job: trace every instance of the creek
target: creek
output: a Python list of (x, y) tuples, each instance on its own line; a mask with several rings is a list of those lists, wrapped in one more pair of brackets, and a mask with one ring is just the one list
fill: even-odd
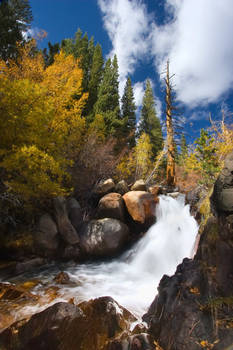
[(111, 296), (120, 304), (129, 310), (139, 319), (147, 310), (157, 293), (157, 288), (160, 280), (164, 274), (171, 275), (175, 272), (177, 265), (182, 262), (183, 258), (192, 256), (196, 237), (198, 230), (198, 226), (196, 222), (189, 212), (189, 206), (184, 204), (184, 196), (181, 195), (176, 199), (166, 196), (160, 196), (160, 200), (156, 210), (157, 221), (140, 240), (134, 246), (130, 251), (126, 252), (118, 259), (106, 262), (99, 262), (83, 264), (65, 263), (67, 264), (52, 264), (34, 273), (26, 274), (17, 277), (17, 281), (12, 278), (10, 281), (18, 284), (28, 280), (36, 279), (40, 281), (33, 289), (32, 293), (43, 295), (45, 286), (49, 286), (54, 285), (53, 278), (61, 271), (65, 271), (70, 277), (71, 283), (66, 285), (60, 285), (55, 298), (51, 301), (47, 303), (45, 297), (43, 304), (26, 305), (17, 311), (17, 319), (33, 314), (42, 310), (58, 301), (67, 301), (71, 299), (77, 304), (82, 301), (102, 296)]

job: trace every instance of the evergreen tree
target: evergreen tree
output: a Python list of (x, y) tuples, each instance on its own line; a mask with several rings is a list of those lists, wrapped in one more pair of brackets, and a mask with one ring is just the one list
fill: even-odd
[(51, 44), (49, 41), (48, 44), (48, 53), (46, 47), (43, 51), (43, 54), (45, 62), (45, 65), (48, 66), (54, 63), (54, 58), (57, 53), (59, 53), (60, 49), (60, 47), (59, 43)]
[(24, 41), (23, 32), (26, 32), (32, 20), (32, 14), (29, 2), (29, 0), (2, 0), (0, 3), (0, 58), (5, 60), (16, 57), (18, 49), (17, 48), (17, 43), (21, 43)]
[(195, 143), (196, 145), (195, 156), (199, 163), (201, 170), (204, 182), (209, 183), (213, 181), (215, 179), (216, 175), (219, 171), (218, 161), (216, 155), (215, 139), (206, 131), (207, 130), (201, 129), (200, 133), (200, 137), (196, 139)]
[(180, 147), (181, 147), (180, 149), (180, 153), (179, 158), (181, 164), (187, 156), (188, 154), (188, 147), (185, 136), (182, 132), (181, 138), (181, 142)]
[(119, 78), (118, 69), (117, 57), (115, 56), (113, 60), (109, 59), (106, 62), (103, 74), (103, 78), (98, 90), (98, 96), (97, 101), (95, 107), (95, 113), (100, 114), (104, 117), (106, 128), (107, 133), (112, 134), (110, 135), (115, 135), (117, 131), (122, 127), (122, 121), (120, 117), (119, 95), (118, 88), (119, 84), (118, 79)]
[(88, 85), (88, 89), (89, 95), (88, 102), (86, 108), (86, 114), (89, 115), (89, 119), (93, 121), (93, 108), (97, 100), (98, 87), (99, 87), (102, 78), (104, 61), (103, 59), (101, 46), (98, 43), (94, 49), (94, 50), (92, 63), (90, 71), (90, 77)]
[(89, 41), (88, 36), (86, 32), (83, 36), (81, 29), (78, 29), (73, 40), (71, 39), (66, 39), (62, 41), (62, 48), (67, 55), (71, 54), (76, 58), (74, 59), (79, 59), (79, 63), (80, 67), (83, 71), (83, 81), (82, 86), (84, 91), (88, 91), (88, 84), (90, 72), (90, 68), (92, 64), (92, 62), (94, 51), (94, 41), (93, 36)]
[(163, 139), (161, 125), (159, 120), (156, 114), (155, 106), (155, 102), (150, 80), (147, 80), (146, 84), (146, 88), (143, 99), (142, 106), (140, 122), (139, 129), (139, 137), (144, 132), (149, 135), (151, 144), (152, 144), (152, 149), (153, 157), (155, 158), (158, 152), (162, 149), (163, 145)]
[(134, 100), (133, 88), (132, 87), (131, 79), (128, 77), (127, 79), (122, 98), (122, 116), (124, 123), (122, 132), (124, 137), (128, 137), (130, 135), (129, 144), (130, 148), (135, 146), (135, 140), (136, 120), (136, 106)]

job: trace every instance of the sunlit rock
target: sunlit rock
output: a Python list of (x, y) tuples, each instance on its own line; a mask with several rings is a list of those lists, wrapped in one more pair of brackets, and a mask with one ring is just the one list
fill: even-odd
[(122, 197), (119, 193), (109, 193), (100, 199), (98, 206), (97, 213), (97, 217), (100, 218), (112, 218), (117, 219), (123, 222), (124, 222), (125, 216), (125, 208), (124, 201)]
[(155, 213), (156, 201), (153, 195), (150, 193), (143, 191), (131, 191), (127, 193), (123, 196), (124, 200), (128, 211), (133, 220), (142, 224), (149, 220), (153, 222), (155, 218)]

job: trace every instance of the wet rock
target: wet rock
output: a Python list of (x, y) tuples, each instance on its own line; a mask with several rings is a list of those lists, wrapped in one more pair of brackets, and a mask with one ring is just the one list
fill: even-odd
[(30, 271), (31, 271), (35, 268), (45, 264), (46, 262), (46, 260), (42, 258), (34, 258), (22, 262), (18, 262), (15, 267), (15, 273), (18, 274), (24, 273)]
[(115, 184), (113, 180), (111, 179), (107, 179), (107, 180), (99, 182), (92, 192), (100, 197), (101, 197), (108, 193), (113, 192), (114, 192), (115, 186)]
[(0, 283), (0, 300), (17, 301), (20, 299), (34, 299), (35, 297), (36, 296), (27, 291), (23, 288), (22, 287), (18, 287), (14, 285), (7, 283)]
[(79, 237), (75, 229), (71, 223), (68, 217), (66, 205), (66, 200), (62, 197), (58, 197), (54, 199), (54, 207), (56, 220), (59, 232), (65, 242), (71, 245), (79, 243)]
[(125, 206), (124, 201), (122, 197), (119, 193), (109, 193), (100, 199), (98, 206), (97, 213), (97, 218), (101, 219), (102, 218), (112, 218), (117, 219), (123, 222), (124, 222), (125, 216)]
[(130, 323), (135, 321), (136, 319), (130, 312), (123, 307), (118, 304), (113, 298), (109, 297), (99, 297), (101, 298), (94, 299), (87, 302), (84, 302), (78, 305), (82, 310), (85, 316), (88, 320), (90, 329), (93, 330), (93, 341), (96, 345), (96, 349), (101, 349), (101, 344), (105, 343), (109, 339), (117, 337), (125, 331), (129, 331)]
[(175, 199), (177, 198), (181, 195), (180, 192), (174, 192), (170, 193), (167, 193), (167, 196), (171, 197)]
[(70, 279), (69, 275), (65, 272), (61, 271), (62, 272), (58, 273), (59, 274), (55, 276), (54, 281), (59, 284), (68, 284), (70, 283)]
[(69, 218), (71, 223), (78, 233), (82, 223), (82, 212), (81, 207), (77, 200), (75, 198), (71, 198), (67, 200), (67, 209)]
[(80, 243), (82, 251), (88, 256), (93, 257), (111, 257), (121, 252), (128, 240), (129, 236), (129, 231), (128, 226), (118, 220), (109, 218), (104, 218), (106, 219), (93, 220), (88, 223), (84, 225), (80, 235)]
[(155, 213), (156, 201), (153, 195), (150, 193), (143, 191), (131, 191), (127, 193), (123, 196), (123, 198), (128, 212), (134, 221), (144, 224), (147, 221), (151, 221), (151, 223), (154, 222), (155, 218)]
[(136, 334), (131, 336), (126, 334), (122, 334), (124, 335), (119, 338), (121, 339), (115, 339), (109, 342), (107, 349), (108, 350), (126, 350), (124, 349), (131, 350), (154, 350), (154, 346), (152, 344), (152, 340), (151, 340), (149, 335), (145, 333), (140, 333), (142, 334)]
[(123, 195), (129, 191), (129, 189), (128, 185), (125, 180), (122, 180), (118, 182), (115, 187), (115, 192), (119, 193), (119, 194)]
[(144, 181), (145, 180), (139, 179), (141, 180), (137, 180), (133, 185), (132, 184), (131, 191), (147, 191), (146, 185)]
[(10, 350), (27, 350), (31, 349), (44, 350), (80, 350), (84, 349), (93, 350), (105, 350), (108, 342), (113, 338), (119, 335), (124, 331), (129, 329), (130, 322), (135, 320), (134, 316), (109, 297), (104, 297), (81, 303), (78, 307), (70, 303), (58, 303), (37, 314), (33, 315), (30, 320), (25, 320), (17, 322), (0, 334), (0, 348)]

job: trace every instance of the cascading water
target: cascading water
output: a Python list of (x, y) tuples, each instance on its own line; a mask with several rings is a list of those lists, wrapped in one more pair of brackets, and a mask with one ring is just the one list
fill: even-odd
[[(174, 273), (178, 264), (181, 263), (184, 257), (190, 257), (194, 244), (198, 229), (197, 223), (189, 212), (189, 206), (185, 206), (183, 196), (176, 200), (168, 196), (161, 196), (159, 204), (156, 211), (157, 222), (151, 227), (147, 233), (136, 245), (129, 253), (123, 255), (120, 260), (106, 263), (83, 265), (67, 270), (73, 280), (80, 284), (72, 290), (72, 296), (76, 296), (78, 300), (88, 300), (88, 299), (107, 295), (112, 297), (123, 306), (139, 317), (143, 315), (146, 311), (156, 294), (158, 285), (160, 280), (164, 274), (170, 275)], [(71, 295), (71, 289), (63, 289), (63, 295)]]
[[(145, 313), (156, 294), (158, 285), (160, 280), (164, 274), (170, 275), (174, 273), (177, 265), (182, 262), (183, 258), (191, 255), (198, 229), (197, 223), (189, 212), (189, 206), (184, 206), (184, 198), (181, 196), (176, 200), (168, 196), (161, 196), (156, 212), (157, 222), (151, 227), (147, 233), (134, 247), (131, 251), (123, 255), (120, 259), (110, 262), (86, 264), (71, 267), (67, 265), (64, 270), (69, 274), (71, 279), (74, 283), (73, 286), (64, 287), (59, 291), (60, 297), (55, 301), (66, 300), (74, 298), (77, 303), (86, 300), (102, 296), (111, 296), (120, 304), (125, 307), (139, 318)], [(51, 280), (58, 271), (45, 270), (39, 277), (43, 281)], [(20, 311), (21, 315), (30, 314), (40, 311), (41, 307), (38, 308), (34, 307), (27, 307)], [(48, 306), (44, 304), (43, 309)]]

